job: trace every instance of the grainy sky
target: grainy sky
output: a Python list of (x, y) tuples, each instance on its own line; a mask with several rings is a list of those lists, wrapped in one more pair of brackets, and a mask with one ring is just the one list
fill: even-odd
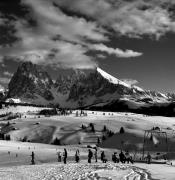
[(146, 89), (162, 91), (163, 92), (175, 92), (175, 59), (175, 0), (12, 0), (0, 0), (0, 86), (7, 86), (9, 80), (20, 62), (31, 61), (34, 63), (44, 65), (54, 79), (56, 79), (58, 68), (93, 68), (98, 66), (105, 70), (109, 73), (132, 84), (138, 83), (138, 85)]

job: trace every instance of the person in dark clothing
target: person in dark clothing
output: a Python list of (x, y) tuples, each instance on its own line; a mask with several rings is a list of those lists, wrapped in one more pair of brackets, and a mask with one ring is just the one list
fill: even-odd
[(58, 152), (57, 154), (58, 158), (58, 162), (61, 162), (61, 152)]
[(130, 161), (133, 165), (134, 161), (131, 155), (130, 157)]
[(64, 164), (68, 163), (67, 162), (67, 151), (64, 147), (63, 158)]
[(75, 155), (75, 161), (78, 163), (80, 159), (80, 156), (79, 149), (77, 149)]
[(126, 160), (128, 164), (129, 162), (133, 164), (132, 156), (130, 155), (128, 151), (126, 151), (125, 156), (125, 162)]
[(112, 154), (112, 160), (115, 164), (116, 163), (115, 158), (115, 154), (116, 153)]
[(101, 154), (101, 161), (104, 163), (108, 162), (107, 161), (104, 151), (102, 151)]
[(114, 154), (112, 156), (112, 160), (114, 163), (118, 163), (119, 161), (119, 159), (117, 157), (117, 153), (115, 151)]
[(32, 160), (31, 158), (31, 164), (34, 165), (35, 163), (35, 155), (33, 151), (32, 152), (31, 156)]
[(97, 162), (98, 157), (97, 156), (97, 148), (95, 148), (95, 153), (94, 154), (95, 158), (95, 162)]
[(93, 153), (89, 148), (88, 153), (88, 163), (91, 163), (91, 160), (93, 156)]
[(119, 155), (120, 162), (125, 163), (126, 158), (125, 157), (124, 153), (121, 151)]
[(102, 151), (101, 154), (101, 161), (103, 162), (104, 155), (104, 151)]
[(150, 164), (151, 162), (151, 156), (149, 152), (148, 151), (147, 158), (147, 163)]

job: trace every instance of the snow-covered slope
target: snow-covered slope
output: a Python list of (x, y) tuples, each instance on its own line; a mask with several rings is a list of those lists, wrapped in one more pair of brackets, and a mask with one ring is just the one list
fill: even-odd
[(129, 88), (130, 88), (132, 87), (128, 84), (114, 77), (101, 69), (102, 68), (97, 67), (97, 72), (98, 72), (106, 79), (111, 83), (116, 84), (116, 85), (119, 84)]
[(145, 92), (145, 90), (143, 90), (143, 89), (139, 87), (134, 85), (133, 88), (133, 89), (141, 92)]

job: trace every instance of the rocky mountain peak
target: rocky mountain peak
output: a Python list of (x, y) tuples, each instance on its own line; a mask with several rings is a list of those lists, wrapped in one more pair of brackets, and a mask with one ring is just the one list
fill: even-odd
[(18, 68), (16, 72), (13, 76), (9, 84), (9, 90), (8, 97), (21, 97), (34, 99), (38, 97), (37, 96), (38, 94), (44, 98), (48, 100), (52, 100), (53, 98), (52, 94), (50, 91), (51, 88), (53, 84), (52, 80), (46, 71), (44, 71), (41, 67), (31, 63), (32, 62), (24, 62), (26, 63), (22, 63)]

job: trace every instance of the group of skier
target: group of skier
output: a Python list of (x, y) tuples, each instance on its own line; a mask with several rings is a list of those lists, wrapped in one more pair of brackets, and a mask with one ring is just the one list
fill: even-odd
[[(130, 155), (128, 151), (127, 150), (124, 154), (122, 150), (118, 155), (117, 152), (114, 152), (112, 155), (112, 161), (115, 163), (120, 163), (118, 162), (125, 163), (134, 163), (132, 156)], [(62, 162), (62, 159), (65, 165), (67, 162), (67, 160), (68, 154), (66, 149), (65, 147), (63, 153), (59, 152), (57, 152), (57, 158), (58, 162)], [(98, 162), (98, 152), (96, 147), (94, 152), (90, 149), (88, 149), (88, 163), (91, 163), (92, 161), (92, 159), (94, 156), (95, 162)], [(101, 151), (100, 159), (102, 163), (106, 163), (108, 161), (107, 159), (104, 151)], [(80, 159), (80, 152), (78, 148), (75, 153), (75, 162), (78, 163), (79, 163)], [(35, 163), (35, 154), (32, 150), (31, 159), (31, 164), (34, 165)], [(146, 159), (148, 164), (152, 163), (151, 162), (151, 156), (149, 152), (145, 158)], [(10, 151), (8, 151), (9, 156), (10, 155)]]
[[(133, 165), (133, 160), (131, 155), (130, 155), (128, 151), (125, 152), (125, 154), (121, 151), (119, 154), (119, 156), (117, 156), (117, 152), (114, 152), (112, 155), (112, 161), (115, 163), (119, 163), (119, 162), (123, 163), (127, 162), (128, 163), (132, 163)], [(93, 156), (94, 158), (96, 163), (98, 160), (97, 152), (98, 153), (97, 148), (96, 147), (94, 151), (94, 152), (90, 149), (88, 149), (88, 163), (91, 163), (92, 161)], [(67, 160), (68, 154), (66, 149), (64, 149), (62, 156), (61, 153), (62, 152), (58, 152), (57, 154), (58, 158), (58, 162), (61, 162), (63, 157), (63, 161), (65, 165), (67, 162)], [(101, 162), (106, 163), (107, 161), (107, 159), (104, 151), (102, 151), (100, 155), (100, 158)], [(75, 153), (75, 161), (77, 164), (80, 160), (80, 152), (78, 148)]]
[(115, 163), (119, 163), (119, 162), (123, 163), (127, 162), (128, 163), (132, 163), (133, 165), (133, 159), (131, 155), (130, 155), (128, 151), (126, 151), (124, 155), (123, 151), (122, 150), (119, 154), (119, 156), (117, 156), (117, 152), (114, 152), (113, 156), (112, 154), (112, 161)]
[(62, 157), (63, 155), (63, 161), (65, 165), (67, 163), (67, 159), (68, 155), (66, 148), (65, 147), (62, 155), (62, 156), (61, 157), (61, 152), (57, 152), (57, 156), (58, 162), (61, 162), (62, 161)]

